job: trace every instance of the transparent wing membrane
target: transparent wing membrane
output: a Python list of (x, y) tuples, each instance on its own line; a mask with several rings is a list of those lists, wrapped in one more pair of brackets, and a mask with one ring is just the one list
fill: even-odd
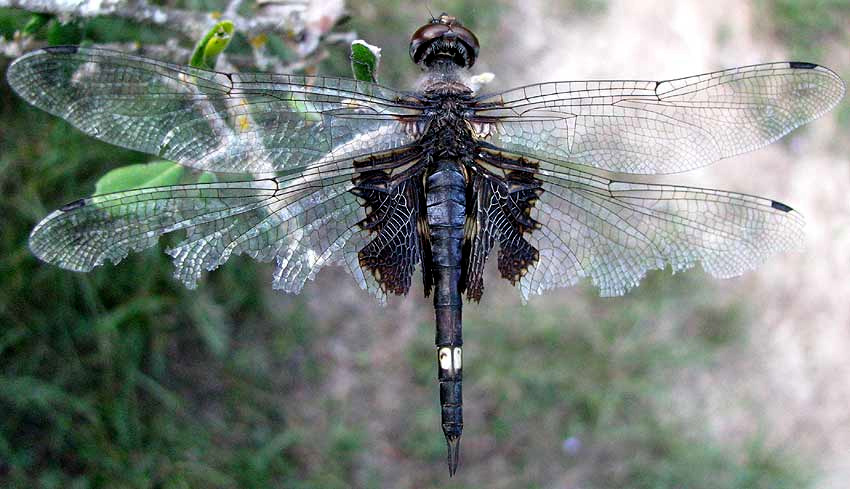
[(281, 178), (250, 181), (187, 185), (141, 189), (92, 197), (69, 204), (49, 215), (33, 231), (30, 238), (30, 248), (42, 260), (74, 271), (87, 271), (107, 261), (117, 263), (130, 252), (153, 246), (163, 234), (185, 229), (187, 238), (167, 252), (174, 258), (176, 277), (189, 287), (194, 287), (202, 272), (215, 269), (236, 254), (245, 254), (262, 261), (276, 261), (274, 287), (295, 293), (327, 263), (345, 266), (362, 286), (381, 299), (386, 296), (372, 276), (359, 268), (358, 253), (371, 239), (358, 225), (365, 217), (365, 212), (359, 201), (350, 191), (353, 185), (349, 175), (312, 176), (300, 176), (286, 180)]
[(36, 226), (30, 237), (30, 248), (40, 259), (74, 271), (88, 271), (108, 260), (117, 263), (131, 251), (137, 251), (154, 245), (162, 234), (199, 225), (204, 222), (236, 217), (252, 209), (265, 206), (274, 199), (278, 189), (277, 181), (271, 179), (251, 182), (217, 183), (140, 189), (91, 197), (71, 203), (50, 214)]
[(732, 277), (754, 268), (775, 253), (800, 248), (803, 241), (803, 219), (796, 211), (776, 201), (737, 193), (691, 187), (621, 181), (543, 161), (534, 161), (541, 190), (529, 215), (538, 225), (522, 236), (539, 253), (538, 261), (518, 280), (523, 298), (556, 287), (570, 286), (586, 276), (606, 296), (621, 295), (637, 285), (648, 270), (670, 268), (674, 271), (684, 270), (699, 262), (710, 275), (723, 278)]
[(663, 174), (689, 170), (766, 145), (833, 108), (844, 95), (845, 85), (833, 71), (814, 64), (787, 62), (748, 66), (667, 81), (579, 81), (536, 84), (478, 97), (451, 70), (452, 62), (472, 66), (479, 47), (474, 35), (444, 14), (413, 34), (425, 73), (420, 93), (404, 93), (356, 80), (271, 74), (228, 74), (185, 67), (106, 50), (68, 46), (40, 49), (14, 61), (6, 74), (10, 84), (26, 101), (66, 120), (93, 137), (204, 171), (254, 174), (259, 179), (138, 189), (94, 196), (68, 204), (43, 219), (30, 234), (30, 249), (42, 260), (71, 270), (86, 271), (156, 244), (162, 235), (179, 232), (184, 238), (166, 252), (173, 257), (176, 278), (192, 289), (204, 272), (214, 270), (238, 253), (276, 265), (272, 287), (295, 294), (327, 264), (344, 266), (361, 286), (384, 303), (388, 294), (407, 294), (416, 266), (421, 266), (425, 295), (434, 294), (443, 431), (447, 439), (450, 476), (456, 472), (462, 423), (461, 369), (461, 294), (476, 302), (483, 296), (486, 261), (497, 246), (498, 273), (518, 288), (523, 298), (587, 279), (606, 297), (625, 294), (653, 269), (685, 270), (699, 263), (708, 274), (725, 279), (755, 268), (774, 254), (802, 247), (804, 220), (795, 210), (777, 201), (739, 193), (629, 180), (625, 174)]
[(190, 167), (217, 172), (271, 173), (301, 168), (315, 161), (337, 162), (410, 143), (415, 140), (418, 124), (399, 122), (405, 118), (414, 122), (419, 113), (415, 103), (401, 93), (373, 84), (347, 79), (269, 74), (232, 74), (213, 72), (165, 63), (118, 52), (84, 47), (57, 47), (34, 51), (16, 60), (9, 69), (7, 79), (16, 92), (32, 104), (66, 120), (84, 132), (109, 143), (155, 155)]
[(717, 160), (760, 148), (819, 116), (837, 104), (845, 92), (844, 82), (827, 68), (811, 64), (782, 62), (743, 67), (668, 81), (578, 81), (535, 84), (480, 98), (473, 119), (476, 130), (484, 141), (518, 154), (559, 162), (576, 163), (615, 172), (650, 174), (682, 172), (709, 164)]
[[(167, 252), (174, 258), (177, 278), (192, 288), (202, 273), (216, 268), (236, 253), (275, 263), (274, 287), (295, 293), (327, 263), (346, 267), (361, 286), (383, 300), (387, 293), (407, 293), (414, 268), (429, 257), (427, 225), (423, 224), (424, 176), (435, 151), (456, 155), (470, 170), (465, 252), (460, 286), (471, 300), (481, 299), (485, 260), (497, 243), (500, 274), (519, 287), (524, 297), (589, 278), (605, 296), (624, 294), (651, 269), (683, 270), (697, 263), (715, 277), (731, 277), (753, 268), (775, 253), (800, 247), (804, 219), (788, 206), (768, 199), (718, 190), (625, 181), (606, 172), (652, 174), (689, 170), (766, 145), (829, 110), (844, 96), (845, 85), (831, 70), (809, 63), (770, 63), (666, 81), (580, 81), (537, 84), (472, 99), (456, 94), (453, 114), (440, 113), (441, 102), (354, 80), (269, 74), (228, 74), (195, 69), (96, 48), (58, 47), (35, 51), (16, 60), (7, 72), (10, 85), (27, 101), (64, 119), (96, 138), (202, 170), (278, 175), (274, 178), (142, 189), (90, 197), (65, 206), (38, 223), (29, 240), (33, 252), (44, 261), (82, 272), (155, 244), (161, 235), (185, 229), (185, 239)], [(457, 141), (469, 126), (477, 141)]]

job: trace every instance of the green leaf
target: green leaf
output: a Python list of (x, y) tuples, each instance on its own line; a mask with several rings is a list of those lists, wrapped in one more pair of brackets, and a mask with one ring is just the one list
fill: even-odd
[(221, 21), (214, 26), (201, 40), (196, 46), (190, 61), (189, 65), (196, 68), (209, 69), (214, 69), (218, 55), (227, 47), (230, 42), (235, 27), (231, 21)]
[(29, 20), (22, 30), (23, 35), (31, 35), (38, 31), (50, 21), (54, 17), (52, 14), (40, 13), (33, 13)]
[[(112, 170), (102, 177), (96, 184), (95, 195), (140, 188), (173, 185), (179, 183), (184, 173), (183, 167), (167, 161), (162, 161), (145, 164), (130, 165)], [(233, 23), (229, 21), (222, 21), (213, 26), (196, 46), (190, 61), (192, 67), (207, 69), (214, 69), (217, 57), (227, 46), (231, 40), (234, 29)], [(209, 183), (217, 181), (215, 175), (209, 172), (203, 172), (198, 179), (198, 183)]]
[(168, 161), (158, 161), (153, 163), (129, 165), (114, 169), (100, 178), (96, 184), (95, 195), (133, 189), (159, 186), (174, 185), (179, 182), (184, 172), (184, 168)]
[(217, 177), (214, 173), (207, 171), (203, 171), (197, 179), (197, 183), (201, 184), (214, 183), (218, 181)]
[(350, 57), (352, 70), (354, 78), (360, 81), (377, 82), (377, 74), (380, 62), (381, 54), (381, 49), (375, 46), (369, 44), (362, 40), (354, 40), (351, 45), (351, 52)]
[(49, 45), (64, 45), (79, 44), (83, 38), (83, 30), (81, 25), (76, 21), (72, 21), (64, 23), (55, 20), (48, 26), (47, 39)]

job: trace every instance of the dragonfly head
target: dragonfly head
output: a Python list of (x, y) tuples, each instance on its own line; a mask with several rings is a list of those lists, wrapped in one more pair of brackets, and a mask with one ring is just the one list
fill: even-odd
[(470, 68), (475, 63), (479, 50), (479, 43), (475, 35), (455, 18), (444, 13), (437, 18), (432, 19), (429, 23), (419, 28), (412, 36), (410, 44), (410, 55), (414, 62), (424, 68), (431, 68), (438, 64), (456, 65), (461, 68)]

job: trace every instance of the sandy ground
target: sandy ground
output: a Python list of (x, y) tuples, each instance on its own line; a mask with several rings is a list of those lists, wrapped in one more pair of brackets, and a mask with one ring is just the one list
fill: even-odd
[[(725, 160), (703, 170), (666, 177), (665, 181), (723, 188), (776, 198), (797, 208), (807, 219), (807, 251), (776, 257), (759, 270), (744, 277), (715, 284), (733, 294), (746, 294), (754, 312), (748, 347), (726, 358), (718, 358), (714, 368), (681, 374), (680, 407), (707, 418), (711, 431), (721, 440), (736, 440), (745, 434), (762, 433), (771, 445), (806, 454), (821, 462), (824, 478), (818, 481), (817, 488), (844, 488), (850, 477), (850, 292), (850, 197), (850, 160), (847, 149), (848, 132), (842, 133), (831, 114), (786, 138), (787, 144), (776, 144), (757, 152)], [(592, 22), (553, 9), (550, 1), (524, 2), (504, 25), (506, 37), (520, 44), (505, 54), (507, 62), (489, 63), (485, 54), (482, 68), (496, 72), (505, 87), (539, 81), (593, 78), (664, 79), (736, 66), (789, 58), (775, 40), (753, 31), (754, 19), (762, 13), (739, 1), (688, 2), (661, 0), (650, 2), (610, 1), (607, 11)], [(848, 47), (825, 49), (825, 59), (815, 60), (847, 74)]]

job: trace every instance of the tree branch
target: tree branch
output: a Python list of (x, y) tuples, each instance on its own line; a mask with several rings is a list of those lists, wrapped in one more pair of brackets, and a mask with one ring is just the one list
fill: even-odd
[[(217, 20), (211, 13), (170, 8), (151, 5), (144, 0), (0, 0), (0, 8), (15, 8), (34, 12), (79, 17), (112, 16), (160, 26), (183, 34), (190, 39), (195, 39), (205, 34)], [(235, 8), (228, 17), (241, 31), (251, 33), (271, 32), (297, 38), (303, 36), (306, 26), (302, 15), (307, 7), (304, 1), (295, 1), (284, 5), (278, 4), (274, 16), (260, 16), (244, 17), (236, 15)]]
[[(352, 32), (328, 33), (345, 14), (344, 0), (258, 0), (255, 16), (243, 17), (237, 14), (244, 0), (229, 0), (225, 11), (222, 15), (150, 5), (147, 0), (0, 0), (0, 7), (21, 9), (33, 12), (53, 14), (61, 18), (76, 17), (112, 16), (161, 26), (178, 33), (193, 41), (204, 36), (216, 22), (224, 18), (233, 22), (238, 30), (251, 37), (269, 33), (282, 33), (285, 40), (296, 45), (297, 60), (288, 65), (275, 57), (267, 55), (264, 43), (252, 43), (253, 56), (223, 56), (218, 68), (227, 71), (260, 69), (283, 73), (289, 73), (313, 67), (328, 55), (327, 50), (319, 49), (321, 40), (326, 44), (342, 43), (349, 44), (357, 36)], [(131, 52), (183, 64), (187, 62), (192, 51), (182, 47), (173, 37), (163, 45), (142, 45), (138, 43), (114, 43), (101, 46), (125, 52)], [(0, 38), (0, 55), (15, 57), (44, 44), (32, 36), (17, 32), (11, 40)]]

